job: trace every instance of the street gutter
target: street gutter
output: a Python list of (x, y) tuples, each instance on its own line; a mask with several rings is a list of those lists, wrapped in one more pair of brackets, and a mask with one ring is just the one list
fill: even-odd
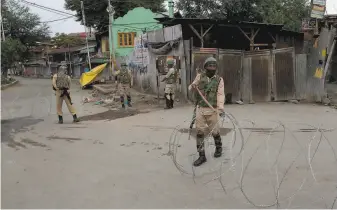
[(1, 90), (7, 89), (8, 88), (18, 83), (20, 81), (16, 80), (11, 83), (5, 85), (1, 85)]

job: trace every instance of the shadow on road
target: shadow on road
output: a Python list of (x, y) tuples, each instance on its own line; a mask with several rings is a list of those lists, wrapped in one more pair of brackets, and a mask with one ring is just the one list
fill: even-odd
[(133, 116), (142, 113), (147, 113), (150, 111), (142, 111), (135, 109), (130, 109), (126, 110), (109, 110), (101, 113), (90, 115), (79, 117), (80, 121), (91, 121), (104, 120), (108, 120), (108, 121), (117, 119), (122, 118)]

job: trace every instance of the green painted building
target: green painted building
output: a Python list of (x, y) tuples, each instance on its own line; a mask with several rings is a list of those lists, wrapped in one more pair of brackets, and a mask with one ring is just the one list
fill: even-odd
[[(153, 18), (168, 16), (166, 14), (156, 13), (152, 12), (150, 9), (146, 9), (142, 7), (138, 7), (130, 10), (127, 14), (122, 17), (115, 19), (112, 25), (113, 37), (113, 43), (115, 51), (116, 57), (123, 56), (127, 56), (133, 51), (134, 45), (134, 37), (143, 33), (154, 30), (161, 29), (162, 25), (157, 23), (159, 22)], [(101, 49), (103, 54), (108, 55), (109, 53), (109, 36), (107, 32), (102, 36), (101, 43)]]

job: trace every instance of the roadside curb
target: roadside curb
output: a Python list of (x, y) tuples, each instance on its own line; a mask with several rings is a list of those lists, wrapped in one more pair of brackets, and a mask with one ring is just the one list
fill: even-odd
[(1, 90), (3, 90), (15, 85), (16, 84), (20, 81), (16, 80), (12, 82), (12, 83), (4, 85), (1, 86)]

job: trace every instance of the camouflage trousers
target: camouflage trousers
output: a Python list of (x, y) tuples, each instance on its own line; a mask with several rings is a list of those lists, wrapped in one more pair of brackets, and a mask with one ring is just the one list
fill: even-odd
[[(219, 125), (218, 120), (219, 122), (219, 114), (216, 112), (210, 109), (211, 108), (198, 107), (196, 111), (196, 128), (197, 134), (201, 135), (206, 136), (211, 133), (213, 136), (217, 136), (220, 132)], [(198, 142), (201, 139), (197, 139), (197, 144), (197, 145), (201, 145), (202, 143), (203, 142)]]
[(175, 94), (176, 86), (173, 84), (166, 84), (165, 88), (165, 92), (164, 90), (167, 99), (170, 100), (174, 100), (175, 96)]
[(130, 96), (130, 85), (128, 84), (120, 84), (119, 91), (120, 97), (129, 96)]

